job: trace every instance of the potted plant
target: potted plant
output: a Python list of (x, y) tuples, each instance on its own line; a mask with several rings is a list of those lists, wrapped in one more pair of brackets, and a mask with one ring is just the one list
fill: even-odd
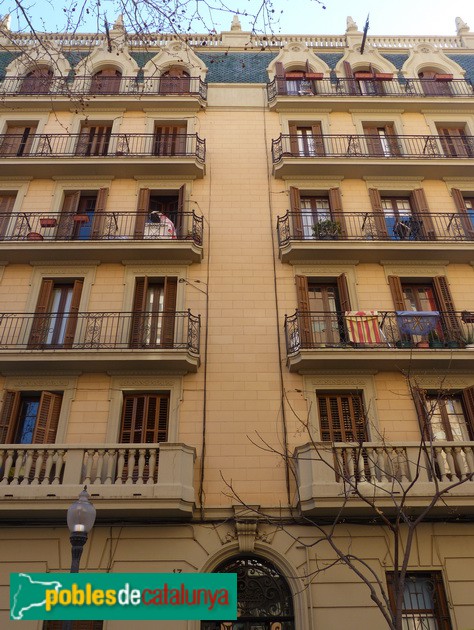
[(465, 348), (474, 350), (474, 328), (471, 328), (466, 331), (463, 335), (463, 341)]
[(433, 330), (429, 333), (428, 337), (429, 347), (432, 348), (441, 348), (445, 347), (443, 342), (440, 338), (438, 332), (435, 330)]
[(89, 218), (88, 215), (84, 214), (75, 214), (73, 218), (74, 222), (81, 223), (85, 223), (89, 222)]
[(44, 217), (40, 219), (40, 224), (42, 228), (46, 228), (55, 227), (57, 222), (56, 218), (52, 218)]
[(322, 220), (313, 225), (312, 229), (315, 239), (327, 240), (331, 239), (334, 240), (338, 239), (342, 232), (340, 223), (336, 221), (329, 219), (325, 219), (327, 220)]

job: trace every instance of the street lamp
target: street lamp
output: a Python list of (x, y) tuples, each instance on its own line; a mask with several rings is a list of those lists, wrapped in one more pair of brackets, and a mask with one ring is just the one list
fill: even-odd
[(70, 539), (72, 550), (71, 573), (78, 573), (82, 554), (84, 546), (87, 540), (88, 534), (94, 525), (96, 516), (96, 510), (90, 500), (86, 485), (79, 495), (78, 499), (68, 508), (67, 517), (67, 522), (70, 533)]

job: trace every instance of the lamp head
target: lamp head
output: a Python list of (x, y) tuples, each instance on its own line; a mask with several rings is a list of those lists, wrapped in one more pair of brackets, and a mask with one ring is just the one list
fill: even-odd
[(84, 486), (84, 490), (79, 495), (78, 499), (68, 508), (67, 515), (67, 523), (71, 534), (82, 532), (86, 534), (91, 530), (95, 522), (96, 514), (96, 509), (90, 501), (90, 496)]

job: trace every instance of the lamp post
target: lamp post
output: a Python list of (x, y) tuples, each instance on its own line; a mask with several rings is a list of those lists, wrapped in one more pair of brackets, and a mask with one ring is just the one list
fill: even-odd
[[(72, 555), (70, 573), (79, 573), (80, 561), (83, 551), (84, 546), (88, 538), (88, 534), (94, 525), (96, 516), (96, 509), (90, 501), (90, 496), (87, 491), (86, 485), (79, 495), (78, 499), (68, 508), (67, 515), (67, 522), (70, 533), (71, 551)], [(70, 620), (63, 623), (63, 630), (71, 630), (73, 622)]]

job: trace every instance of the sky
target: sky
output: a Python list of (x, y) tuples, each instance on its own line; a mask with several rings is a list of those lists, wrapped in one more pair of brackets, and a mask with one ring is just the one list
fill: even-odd
[[(381, 0), (324, 0), (326, 10), (314, 0), (273, 0), (276, 9), (283, 11), (278, 32), (289, 34), (344, 34), (346, 27), (346, 19), (349, 14), (358, 25), (359, 30), (363, 30), (367, 15), (370, 13), (370, 24), (369, 35), (456, 35), (455, 18), (459, 16), (474, 30), (474, 0), (453, 0), (449, 2), (442, 0), (395, 0), (394, 4)], [(61, 31), (62, 0), (24, 0), (36, 30)], [(20, 30), (22, 25), (15, 10), (16, 0), (0, 0), (0, 15), (12, 11), (12, 30)], [(217, 31), (229, 30), (232, 16), (226, 13), (214, 13), (214, 23)], [(232, 9), (245, 11), (258, 4), (262, 0), (228, 0), (227, 5)], [(109, 22), (113, 23), (116, 17), (113, 0), (101, 0), (101, 9), (105, 14)], [(92, 21), (88, 25), (81, 28), (81, 32), (96, 32), (96, 23)], [(241, 17), (243, 31), (249, 28), (249, 23), (245, 17)], [(199, 33), (207, 32), (197, 24), (193, 31)], [(39, 22), (40, 17), (44, 24)]]

